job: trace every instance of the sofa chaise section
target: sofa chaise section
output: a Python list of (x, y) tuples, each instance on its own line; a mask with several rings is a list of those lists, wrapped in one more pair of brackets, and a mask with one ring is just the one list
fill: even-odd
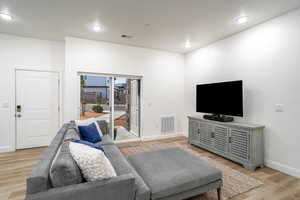
[(106, 155), (115, 169), (117, 175), (133, 174), (135, 178), (135, 200), (149, 200), (150, 198), (150, 190), (149, 188), (141, 177), (131, 165), (120, 151), (116, 145), (105, 145), (103, 147), (106, 153)]
[(218, 194), (222, 185), (222, 174), (220, 170), (210, 165), (210, 164), (189, 152), (187, 152), (179, 148), (169, 148), (155, 151), (136, 154), (129, 156), (128, 160), (140, 175), (151, 190), (151, 200), (179, 200), (184, 199), (207, 192), (214, 189), (218, 189)]

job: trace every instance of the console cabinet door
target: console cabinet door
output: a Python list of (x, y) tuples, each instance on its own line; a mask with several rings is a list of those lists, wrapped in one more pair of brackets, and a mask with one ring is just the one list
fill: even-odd
[(249, 160), (249, 156), (250, 138), (249, 131), (244, 130), (232, 129), (231, 128), (230, 137), (230, 155), (241, 160)]
[(205, 123), (201, 123), (199, 124), (200, 138), (200, 143), (205, 146), (210, 147), (211, 147), (212, 143), (212, 132), (213, 128), (212, 125)]
[(216, 150), (222, 153), (227, 153), (228, 151), (228, 128), (221, 126), (216, 126), (215, 125), (213, 134), (214, 142), (214, 146), (215, 150)]
[(195, 120), (189, 120), (189, 142), (194, 144), (198, 144), (200, 140), (199, 126), (200, 122)]

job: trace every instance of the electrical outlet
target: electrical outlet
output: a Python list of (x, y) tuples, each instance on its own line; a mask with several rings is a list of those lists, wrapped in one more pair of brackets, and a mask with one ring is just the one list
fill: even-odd
[(276, 104), (275, 107), (275, 112), (284, 112), (284, 109), (283, 104)]

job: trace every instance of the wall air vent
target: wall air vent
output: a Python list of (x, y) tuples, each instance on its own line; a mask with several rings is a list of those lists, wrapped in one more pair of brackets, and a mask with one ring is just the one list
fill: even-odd
[(175, 131), (175, 117), (173, 116), (164, 116), (166, 117), (161, 117), (161, 132), (164, 133), (174, 133)]

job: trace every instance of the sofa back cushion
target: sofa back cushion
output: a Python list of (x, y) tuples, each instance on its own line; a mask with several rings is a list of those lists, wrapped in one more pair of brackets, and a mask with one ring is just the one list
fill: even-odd
[(49, 176), (49, 172), (52, 162), (53, 158), (55, 157), (56, 153), (60, 146), (63, 140), (65, 133), (69, 126), (69, 124), (64, 124), (57, 134), (54, 138), (44, 154), (42, 159), (41, 159), (33, 170), (31, 176), (27, 178), (27, 194), (32, 194), (48, 190), (51, 186), (51, 182)]
[(71, 127), (67, 129), (64, 137), (64, 141), (68, 141), (79, 140), (81, 139), (79, 132), (77, 132), (77, 130), (75, 128)]
[(102, 135), (108, 135), (109, 134), (109, 130), (108, 123), (104, 120), (100, 120), (96, 121), (99, 127), (100, 128), (102, 133), (104, 134)]
[(53, 187), (59, 187), (76, 184), (83, 182), (83, 179), (79, 168), (76, 163), (73, 159), (70, 153), (69, 146), (70, 142), (69, 141), (65, 141), (61, 146), (59, 150), (58, 150), (54, 159), (51, 166), (49, 176), (50, 174), (51, 182)]
[(77, 125), (75, 121), (73, 120), (74, 121), (70, 121), (69, 126), (69, 128), (74, 128), (79, 134), (79, 130)]

